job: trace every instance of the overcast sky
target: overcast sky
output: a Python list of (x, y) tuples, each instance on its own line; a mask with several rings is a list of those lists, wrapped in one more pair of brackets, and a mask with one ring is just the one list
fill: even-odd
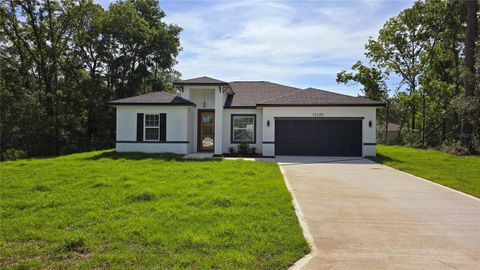
[[(176, 69), (182, 73), (183, 80), (204, 75), (227, 81), (242, 80), (266, 80), (302, 88), (314, 87), (352, 95), (359, 94), (358, 87), (339, 85), (335, 81), (336, 73), (343, 69), (349, 69), (356, 60), (364, 60), (364, 45), (370, 36), (376, 36), (379, 30), (388, 18), (396, 15), (402, 10), (412, 5), (412, 0), (394, 1), (347, 0), (327, 1), (200, 1), (165, 0), (160, 2), (161, 8), (167, 13), (166, 22), (177, 24), (182, 27), (181, 42), (183, 49), (178, 58)], [(106, 8), (112, 0), (96, 0)]]

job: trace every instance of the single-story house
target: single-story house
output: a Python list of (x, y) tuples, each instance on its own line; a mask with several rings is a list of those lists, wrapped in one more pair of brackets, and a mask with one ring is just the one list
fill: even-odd
[(169, 152), (185, 154), (196, 152), (211, 152), (217, 156), (227, 152), (229, 148), (245, 142), (256, 147), (257, 151), (265, 156), (286, 155), (367, 156), (376, 156), (376, 108), (383, 106), (381, 102), (311, 88), (301, 89), (265, 81), (241, 81), (227, 82), (207, 77), (200, 77), (172, 83), (178, 94), (158, 92), (112, 101), (111, 105), (116, 107), (116, 149), (120, 152)]
[(387, 130), (385, 124), (379, 125), (377, 125), (377, 131), (378, 133), (381, 137), (381, 141), (387, 144), (395, 144), (399, 143), (400, 129), (400, 125), (393, 123), (388, 123), (388, 131), (385, 130)]
[[(381, 138), (381, 142), (388, 144), (400, 144), (400, 138), (401, 126), (397, 124), (393, 123), (389, 122), (391, 123), (388, 123), (388, 132), (385, 125), (386, 124), (377, 125), (377, 132), (380, 136), (379, 137)], [(404, 130), (408, 129), (408, 132), (417, 133), (421, 132), (417, 129), (410, 129), (404, 128)]]

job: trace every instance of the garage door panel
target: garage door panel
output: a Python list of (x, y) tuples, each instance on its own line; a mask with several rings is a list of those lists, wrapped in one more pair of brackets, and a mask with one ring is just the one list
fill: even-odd
[(362, 142), (362, 120), (326, 120), (291, 119), (287, 120), (275, 120), (275, 155), (318, 155), (341, 156), (361, 156)]

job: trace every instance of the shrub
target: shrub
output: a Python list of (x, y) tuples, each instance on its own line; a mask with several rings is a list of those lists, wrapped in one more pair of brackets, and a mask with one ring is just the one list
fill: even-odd
[(420, 132), (417, 130), (411, 130), (403, 129), (400, 136), (401, 144), (413, 147), (417, 146), (421, 140), (421, 132)]
[(249, 151), (249, 155), (254, 156), (257, 154), (256, 149), (256, 147), (252, 147), (254, 146), (250, 147)]
[(236, 152), (236, 151), (235, 147), (229, 147), (228, 149), (228, 153), (231, 154), (235, 154)]
[(237, 145), (237, 153), (242, 156), (244, 156), (249, 155), (250, 151), (250, 146), (248, 144), (244, 143)]
[(8, 149), (2, 154), (1, 159), (3, 160), (7, 160), (12, 161), (24, 158), (28, 157), (27, 156), (26, 152), (22, 150), (18, 149), (15, 149), (11, 148), (13, 149)]
[(153, 200), (155, 198), (155, 194), (154, 194), (151, 192), (143, 192), (143, 193), (132, 195), (127, 198), (127, 201), (132, 202), (149, 201)]
[(439, 148), (440, 151), (455, 155), (466, 155), (470, 153), (469, 149), (468, 148), (461, 145), (459, 141), (454, 141), (456, 142), (446, 143), (442, 144)]

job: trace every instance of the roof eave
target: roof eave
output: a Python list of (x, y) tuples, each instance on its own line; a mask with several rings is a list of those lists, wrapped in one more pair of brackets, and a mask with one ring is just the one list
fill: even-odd
[(109, 102), (109, 105), (114, 107), (117, 106), (136, 106), (134, 105), (143, 106), (188, 106), (196, 106), (196, 104), (192, 103), (167, 103), (149, 102)]
[(209, 83), (205, 82), (186, 82), (176, 81), (178, 82), (173, 82), (172, 86), (181, 86), (185, 85), (190, 86), (218, 86), (229, 85), (229, 83), (227, 82), (221, 82), (223, 83), (217, 82), (218, 83), (212, 82)]
[(385, 107), (385, 103), (371, 104), (344, 104), (339, 103), (335, 104), (258, 104), (255, 106), (260, 107)]
[(239, 106), (224, 106), (224, 109), (255, 109), (258, 107), (254, 105), (241, 105)]

